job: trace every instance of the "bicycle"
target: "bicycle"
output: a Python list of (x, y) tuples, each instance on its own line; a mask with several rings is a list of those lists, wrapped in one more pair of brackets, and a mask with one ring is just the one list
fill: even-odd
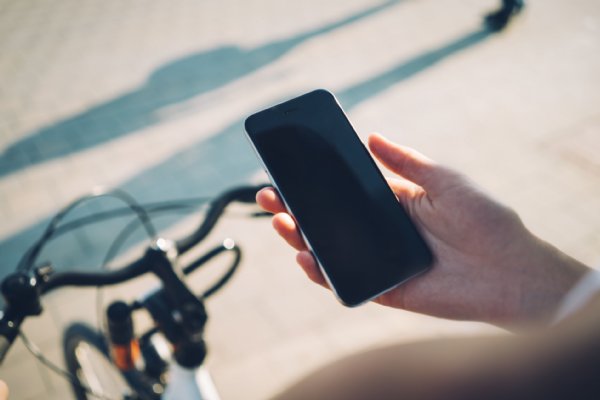
[[(52, 220), (39, 240), (25, 253), (16, 271), (2, 280), (1, 291), (7, 305), (0, 316), (0, 364), (17, 336), (21, 336), (26, 346), (37, 358), (69, 380), (73, 393), (78, 400), (91, 398), (110, 399), (118, 398), (148, 400), (163, 399), (218, 400), (219, 396), (204, 364), (207, 348), (203, 335), (207, 317), (204, 301), (223, 287), (235, 273), (241, 260), (242, 252), (232, 239), (227, 239), (183, 268), (177, 266), (178, 256), (187, 252), (205, 239), (217, 223), (227, 206), (233, 202), (254, 203), (255, 193), (265, 185), (236, 187), (218, 196), (210, 203), (203, 220), (194, 232), (180, 240), (172, 241), (157, 237), (149, 214), (160, 211), (168, 211), (169, 207), (143, 207), (124, 192), (97, 193), (77, 200), (58, 213)], [(84, 201), (100, 196), (113, 196), (125, 201), (144, 226), (153, 242), (140, 258), (121, 268), (97, 272), (56, 272), (48, 265), (33, 266), (44, 244), (58, 232), (63, 233), (58, 226), (63, 217)], [(114, 301), (106, 308), (106, 332), (83, 323), (74, 323), (65, 329), (63, 337), (63, 353), (67, 371), (61, 369), (43, 357), (19, 330), (26, 318), (42, 314), (41, 296), (66, 286), (99, 288), (129, 281), (149, 273), (154, 274), (160, 281), (159, 287), (153, 288), (129, 303), (120, 300)], [(233, 259), (222, 276), (198, 297), (182, 279), (214, 258), (225, 253), (233, 254)], [(132, 314), (141, 310), (147, 310), (155, 326), (141, 334), (136, 334)], [(118, 236), (105, 260), (115, 255), (117, 247), (132, 230), (130, 223)], [(89, 217), (72, 222), (67, 228), (73, 228), (94, 221)], [(105, 395), (107, 389), (114, 389), (114, 378), (122, 388), (118, 394)], [(104, 213), (102, 218), (124, 213), (122, 209)], [(256, 218), (267, 214), (260, 211), (250, 215)]]

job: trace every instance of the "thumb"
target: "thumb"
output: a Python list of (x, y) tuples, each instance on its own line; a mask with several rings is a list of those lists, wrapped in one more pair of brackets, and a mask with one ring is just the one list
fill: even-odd
[(442, 190), (442, 186), (449, 176), (447, 171), (432, 160), (420, 153), (410, 148), (398, 145), (378, 134), (371, 134), (368, 140), (369, 147), (374, 156), (388, 169), (397, 174), (422, 187), (426, 191), (431, 194)]

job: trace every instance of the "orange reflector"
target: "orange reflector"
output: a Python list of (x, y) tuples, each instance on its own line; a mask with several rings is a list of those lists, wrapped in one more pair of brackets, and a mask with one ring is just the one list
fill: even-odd
[(137, 340), (132, 340), (128, 345), (124, 345), (112, 344), (111, 349), (112, 356), (115, 364), (121, 371), (126, 371), (130, 370), (134, 368), (136, 363), (140, 356), (140, 349), (139, 344)]

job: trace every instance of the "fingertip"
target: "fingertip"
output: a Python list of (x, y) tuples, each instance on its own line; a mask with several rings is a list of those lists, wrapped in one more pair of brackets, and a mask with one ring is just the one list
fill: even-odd
[(369, 149), (376, 159), (382, 163), (389, 169), (397, 173), (397, 169), (393, 167), (398, 161), (398, 157), (405, 155), (402, 147), (391, 141), (380, 134), (374, 133), (369, 136), (368, 145)]
[(386, 168), (404, 178), (422, 187), (429, 192), (431, 190), (435, 191), (440, 180), (439, 172), (442, 171), (434, 161), (417, 151), (411, 148), (397, 144), (380, 135), (374, 134), (369, 137), (369, 148), (375, 158), (379, 160)]
[(270, 187), (265, 187), (256, 192), (256, 200), (263, 199), (269, 199), (274, 197), (275, 193), (274, 188)]
[(374, 140), (380, 140), (384, 138), (384, 137), (381, 133), (377, 132), (372, 132), (368, 135), (368, 139), (369, 141)]
[(372, 151), (376, 151), (378, 147), (386, 143), (387, 139), (382, 135), (376, 132), (369, 134), (367, 141), (368, 145), (371, 150)]
[(263, 203), (264, 205), (265, 196), (267, 196), (266, 191), (269, 189), (267, 188), (262, 188), (255, 194), (255, 198), (256, 202), (260, 207), (264, 209)]
[(283, 204), (274, 188), (270, 187), (261, 189), (257, 192), (255, 197), (258, 205), (266, 211), (273, 213), (277, 213), (285, 210)]
[(291, 217), (291, 216), (284, 212), (281, 212), (274, 215), (272, 219), (272, 224), (277, 232), (283, 235), (287, 235), (288, 233), (296, 228), (295, 223)]
[(393, 162), (397, 160), (399, 156), (402, 157), (406, 156), (408, 148), (397, 143), (380, 134), (376, 133), (369, 136), (369, 148), (372, 152), (379, 160), (385, 164), (391, 161)]
[(260, 195), (273, 190), (273, 188), (269, 186), (267, 186), (258, 190), (256, 194), (256, 198), (258, 198)]

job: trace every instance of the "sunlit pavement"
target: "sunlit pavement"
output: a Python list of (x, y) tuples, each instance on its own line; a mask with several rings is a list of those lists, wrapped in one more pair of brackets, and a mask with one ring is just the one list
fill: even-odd
[[(211, 195), (236, 184), (266, 180), (243, 135), (243, 117), (265, 106), (319, 86), (335, 91), (362, 137), (375, 130), (465, 172), (495, 196), (518, 210), (526, 224), (536, 233), (589, 265), (600, 264), (600, 157), (600, 3), (594, 0), (532, 0), (523, 14), (506, 31), (494, 35), (481, 30), (481, 19), (497, 2), (469, 0), (342, 1), (96, 2), (20, 2), (1, 0), (0, 11), (0, 272), (6, 275), (57, 209), (97, 185), (120, 186), (144, 202)], [(355, 309), (343, 308), (325, 291), (310, 284), (294, 264), (294, 255), (273, 233), (267, 220), (245, 220), (248, 208), (238, 207), (218, 226), (207, 247), (231, 236), (246, 250), (240, 274), (209, 303), (209, 365), (224, 399), (262, 399), (315, 367), (348, 353), (385, 343), (448, 335), (494, 332), (492, 328), (472, 323), (450, 322), (370, 305)], [(67, 290), (47, 298), (45, 316), (29, 321), (23, 328), (51, 360), (61, 364), (60, 334), (66, 323), (77, 318), (94, 322), (93, 291)], [(69, 396), (65, 381), (40, 365), (20, 344), (14, 347), (0, 370), (0, 376), (10, 384), (14, 399), (63, 399)], [(53, 243), (42, 255), (59, 269), (97, 266), (123, 220), (76, 232)], [(191, 230), (200, 217), (163, 219), (166, 236), (176, 237)], [(140, 294), (149, 283), (144, 281), (108, 292), (105, 297)], [(89, 205), (82, 213), (114, 207), (117, 203), (101, 202)]]

